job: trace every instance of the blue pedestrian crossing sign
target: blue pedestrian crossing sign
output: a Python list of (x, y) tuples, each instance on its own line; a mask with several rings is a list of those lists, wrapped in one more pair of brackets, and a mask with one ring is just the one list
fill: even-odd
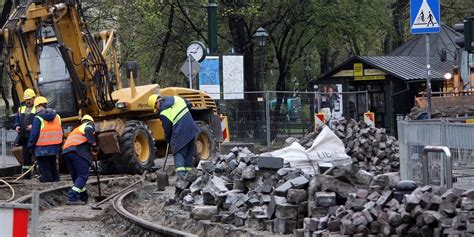
[(411, 33), (413, 34), (440, 33), (440, 0), (410, 0), (410, 25)]

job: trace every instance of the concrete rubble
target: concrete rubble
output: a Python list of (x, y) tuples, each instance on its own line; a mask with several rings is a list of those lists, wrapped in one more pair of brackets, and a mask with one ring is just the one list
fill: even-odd
[[(387, 134), (386, 129), (382, 128), (370, 127), (363, 121), (357, 122), (353, 120), (340, 120), (333, 125), (332, 129), (336, 136), (343, 141), (345, 148), (345, 152), (351, 157), (353, 164), (366, 171), (376, 174), (380, 174), (390, 172), (398, 172), (399, 168), (399, 161), (400, 157), (399, 150), (399, 144), (396, 138)], [(291, 138), (287, 138), (285, 146), (290, 146), (293, 142), (297, 142), (306, 149), (309, 149), (313, 144), (313, 142), (321, 132), (323, 128), (320, 128), (315, 131), (309, 133), (301, 139)]]
[(320, 174), (309, 175), (297, 168), (284, 167), (283, 163), (277, 158), (264, 157), (260, 158), (244, 148), (234, 148), (230, 154), (220, 156), (211, 161), (201, 161), (200, 169), (194, 170), (188, 174), (182, 183), (187, 184), (179, 194), (179, 203), (183, 209), (190, 211), (190, 218), (197, 220), (207, 220), (259, 231), (268, 231), (275, 234), (293, 234), (297, 236), (328, 236), (351, 235), (357, 236), (378, 235), (397, 235), (430, 236), (474, 234), (474, 222), (471, 217), (474, 210), (474, 190), (467, 191), (458, 189), (435, 188), (430, 186), (420, 187), (413, 181), (401, 181), (398, 172), (390, 172), (374, 176), (357, 165), (335, 166)]

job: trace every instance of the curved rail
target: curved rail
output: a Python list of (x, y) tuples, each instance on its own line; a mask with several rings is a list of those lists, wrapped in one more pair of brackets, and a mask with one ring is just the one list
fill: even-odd
[(171, 228), (162, 226), (155, 223), (150, 222), (139, 217), (129, 212), (123, 205), (123, 200), (129, 195), (130, 195), (136, 191), (136, 189), (132, 189), (114, 198), (113, 203), (113, 208), (121, 217), (143, 229), (147, 230), (160, 235), (182, 237), (180, 236), (193, 237), (198, 236), (192, 234)]

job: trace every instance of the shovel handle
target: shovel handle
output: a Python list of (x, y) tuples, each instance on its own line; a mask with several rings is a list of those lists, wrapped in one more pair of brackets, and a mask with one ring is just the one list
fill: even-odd
[(166, 151), (165, 158), (165, 159), (162, 170), (164, 170), (166, 166), (168, 156), (169, 150), (169, 143), (167, 143)]
[(97, 159), (94, 159), (95, 166), (93, 166), (93, 168), (95, 172), (97, 178), (98, 188), (99, 196), (102, 196), (101, 187), (100, 178), (98, 170), (98, 164)]

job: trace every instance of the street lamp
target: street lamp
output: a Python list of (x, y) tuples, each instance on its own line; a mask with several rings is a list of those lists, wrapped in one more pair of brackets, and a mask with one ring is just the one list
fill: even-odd
[(269, 36), (269, 35), (266, 30), (262, 27), (259, 27), (256, 31), (255, 35), (254, 33), (254, 37), (256, 40), (259, 48), (260, 47), (265, 47), (267, 43)]
[(452, 78), (452, 74), (448, 72), (449, 73), (444, 74), (444, 79), (449, 80)]
[(259, 49), (260, 53), (260, 76), (259, 89), (263, 89), (264, 82), (265, 78), (265, 70), (264, 53), (264, 49), (267, 44), (268, 38), (269, 40), (269, 35), (266, 30), (262, 27), (259, 27), (253, 36)]

